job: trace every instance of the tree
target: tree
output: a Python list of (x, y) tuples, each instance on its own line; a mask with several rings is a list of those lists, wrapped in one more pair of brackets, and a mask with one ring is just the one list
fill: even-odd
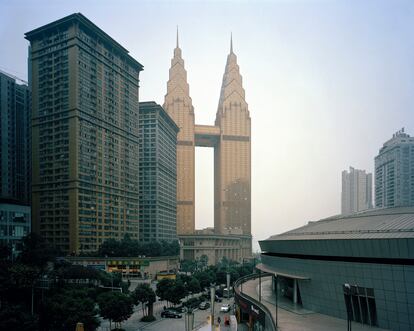
[(45, 301), (41, 309), (40, 320), (41, 330), (58, 331), (75, 330), (77, 322), (81, 322), (85, 325), (85, 330), (96, 330), (100, 323), (96, 316), (97, 312), (94, 301), (89, 297), (89, 293), (86, 289), (72, 288), (68, 288), (54, 294)]
[(215, 282), (215, 277), (208, 271), (204, 271), (202, 272), (198, 272), (194, 274), (194, 276), (199, 282), (202, 289), (204, 289), (210, 286), (211, 283)]
[(48, 245), (44, 239), (40, 236), (34, 233), (31, 233), (22, 239), (22, 250), (19, 256), (18, 261), (24, 264), (29, 265), (35, 266), (43, 270), (47, 267), (48, 262), (52, 262), (55, 257), (59, 256), (60, 252)]
[(187, 284), (188, 291), (190, 291), (192, 293), (199, 293), (201, 290), (200, 283), (197, 278), (192, 278)]
[(114, 321), (116, 327), (116, 323), (120, 324), (131, 316), (133, 312), (133, 303), (130, 297), (122, 293), (118, 292), (106, 292), (98, 297), (98, 302), (100, 310), (100, 314), (104, 319), (108, 319), (110, 322), (110, 329), (111, 327), (111, 322)]
[(204, 254), (200, 256), (200, 260), (201, 270), (205, 270), (205, 269), (208, 265), (208, 256)]
[(7, 305), (0, 310), (0, 330), (26, 331), (33, 331), (38, 330), (37, 319), (30, 314), (24, 311), (24, 307), (11, 305)]
[[(145, 316), (153, 317), (153, 304), (156, 300), (156, 296), (154, 292), (150, 286), (148, 284), (144, 283), (137, 286), (133, 293), (131, 295), (134, 304), (137, 305), (140, 303), (142, 304), (142, 309), (144, 317)], [(147, 315), (145, 312), (145, 305), (147, 305)]]
[(163, 279), (157, 284), (156, 289), (156, 294), (162, 301), (165, 300), (169, 301), (167, 298), (167, 292), (170, 288), (174, 286), (174, 281), (170, 279)]

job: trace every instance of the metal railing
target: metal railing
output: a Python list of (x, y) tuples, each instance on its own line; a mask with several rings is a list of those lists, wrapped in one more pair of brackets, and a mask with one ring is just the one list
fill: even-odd
[(246, 300), (250, 301), (260, 308), (265, 314), (267, 318), (267, 320), (271, 321), (271, 329), (274, 331), (278, 331), (277, 326), (270, 311), (266, 306), (256, 299), (244, 293), (242, 288), (243, 284), (244, 283), (250, 280), (253, 280), (260, 277), (270, 276), (272, 274), (266, 273), (262, 273), (258, 274), (251, 274), (240, 278), (235, 281), (234, 286), (234, 290), (235, 296), (238, 296)]

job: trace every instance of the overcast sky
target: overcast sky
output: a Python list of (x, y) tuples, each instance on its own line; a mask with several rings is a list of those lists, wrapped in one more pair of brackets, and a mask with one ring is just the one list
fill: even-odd
[[(373, 172), (374, 158), (382, 144), (403, 126), (409, 134), (414, 135), (414, 1), (408, 1), (214, 1), (106, 1), (102, 0), (38, 1), (0, 0), (0, 69), (25, 79), (27, 75), (27, 42), (23, 36), (25, 32), (75, 12), (81, 12), (126, 48), (145, 67), (141, 75), (140, 101), (154, 100), (163, 103), (177, 25), (180, 32), (180, 42), (187, 71), (197, 124), (214, 124), (231, 31), (242, 76), (252, 122), (252, 228), (255, 242), (273, 235), (340, 212), (341, 171), (351, 166)], [(196, 162), (196, 228), (213, 226), (213, 150), (197, 147)]]

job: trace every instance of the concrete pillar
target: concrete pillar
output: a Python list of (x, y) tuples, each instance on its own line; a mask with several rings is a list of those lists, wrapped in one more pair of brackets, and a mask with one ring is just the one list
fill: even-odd
[(297, 279), (294, 279), (293, 282), (293, 303), (296, 304), (297, 302)]

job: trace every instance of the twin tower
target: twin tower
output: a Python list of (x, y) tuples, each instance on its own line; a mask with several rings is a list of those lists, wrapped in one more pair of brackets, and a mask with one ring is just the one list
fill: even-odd
[(177, 42), (169, 73), (169, 78), (163, 107), (172, 118), (180, 129), (177, 140), (177, 235), (190, 235), (195, 233), (195, 147), (200, 146), (214, 148), (214, 234), (230, 234), (251, 235), (251, 121), (240, 74), (236, 56), (233, 50), (232, 39), (223, 78), (219, 102), (214, 125), (195, 125), (195, 116), (187, 80), (187, 74), (179, 45), (177, 31)]

